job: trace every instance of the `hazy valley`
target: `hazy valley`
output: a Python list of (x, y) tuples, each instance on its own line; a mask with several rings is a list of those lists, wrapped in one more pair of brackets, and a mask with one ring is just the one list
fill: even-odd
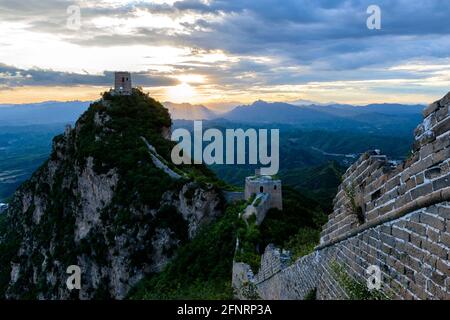
[[(408, 154), (412, 142), (411, 133), (421, 117), (422, 105), (399, 105), (385, 104), (362, 106), (338, 105), (305, 105), (299, 106), (283, 103), (269, 103), (258, 101), (248, 106), (238, 106), (228, 112), (220, 114), (205, 107), (186, 104), (163, 103), (169, 110), (174, 121), (174, 128), (181, 127), (192, 129), (192, 120), (203, 120), (205, 128), (214, 127), (224, 130), (228, 128), (279, 128), (281, 132), (281, 166), (280, 177), (301, 190), (310, 189), (310, 184), (303, 181), (311, 181), (318, 172), (322, 172), (331, 166), (340, 172), (367, 150), (380, 149), (394, 159), (403, 160)], [(87, 102), (49, 102), (29, 105), (0, 105), (0, 202), (5, 202), (19, 185), (30, 176), (32, 172), (42, 164), (50, 152), (52, 137), (64, 131), (65, 124), (73, 124), (89, 105)], [(254, 167), (245, 165), (237, 166), (225, 166), (211, 166), (219, 177), (229, 183), (241, 188), (243, 179), (254, 171)], [(318, 189), (333, 189), (336, 185), (336, 177), (330, 177), (331, 185), (326, 184), (323, 188), (314, 188), (313, 193)]]

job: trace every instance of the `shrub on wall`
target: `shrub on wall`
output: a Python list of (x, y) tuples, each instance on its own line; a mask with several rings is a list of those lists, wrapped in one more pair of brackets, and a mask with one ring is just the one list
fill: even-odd
[(342, 265), (335, 261), (330, 264), (335, 279), (342, 288), (347, 293), (349, 300), (385, 300), (389, 298), (381, 291), (375, 289), (369, 290), (365, 284), (352, 278), (345, 270), (345, 269)]

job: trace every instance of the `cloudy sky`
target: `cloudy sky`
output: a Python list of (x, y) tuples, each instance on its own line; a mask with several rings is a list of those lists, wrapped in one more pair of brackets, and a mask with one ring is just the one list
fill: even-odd
[[(332, 101), (346, 103), (394, 102), (413, 103), (431, 102), (450, 91), (450, 1), (442, 0), (189, 0), (182, 1), (164, 0), (145, 1), (107, 0), (0, 0), (0, 103), (18, 103), (51, 100), (89, 100), (97, 98), (100, 92), (111, 87), (113, 71), (122, 70), (132, 71), (135, 85), (142, 86), (158, 99), (165, 101), (214, 104), (240, 102), (245, 103), (260, 99), (271, 101), (290, 101), (302, 99), (324, 102)], [(367, 8), (373, 4), (381, 8), (381, 30), (369, 30), (366, 24), (368, 17)], [(80, 10), (80, 24), (76, 18), (77, 6)]]

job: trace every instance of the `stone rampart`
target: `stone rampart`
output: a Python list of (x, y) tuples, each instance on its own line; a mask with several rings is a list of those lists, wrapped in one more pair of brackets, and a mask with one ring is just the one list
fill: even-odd
[[(334, 210), (322, 231), (320, 244), (313, 253), (299, 259), (288, 268), (268, 268), (263, 277), (255, 276), (248, 269), (246, 281), (254, 287), (254, 291), (263, 299), (302, 299), (314, 293), (317, 299), (335, 299), (358, 298), (355, 288), (364, 288), (368, 277), (367, 270), (368, 266), (377, 266), (381, 272), (381, 287), (379, 292), (383, 297), (395, 299), (450, 299), (450, 163), (450, 94), (424, 109), (424, 120), (415, 131), (415, 143), (410, 157), (401, 164), (393, 163), (377, 151), (366, 153), (346, 171), (334, 202)], [(245, 298), (239, 291), (239, 271), (247, 267), (241, 266), (233, 275), (233, 283), (238, 297)]]

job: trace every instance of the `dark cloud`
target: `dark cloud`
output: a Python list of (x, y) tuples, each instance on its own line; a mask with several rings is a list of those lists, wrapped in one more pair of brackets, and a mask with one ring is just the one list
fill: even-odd
[[(167, 29), (143, 28), (136, 29), (133, 35), (95, 34), (95, 29), (90, 36), (88, 29), (85, 33), (87, 37), (77, 37), (72, 40), (81, 45), (149, 44), (199, 47), (206, 50), (220, 49), (232, 54), (239, 55), (271, 56), (285, 58), (298, 65), (319, 63), (335, 70), (356, 69), (370, 65), (384, 64), (389, 66), (405, 60), (421, 57), (444, 57), (448, 55), (450, 44), (450, 24), (446, 23), (446, 18), (450, 13), (450, 1), (430, 0), (403, 1), (382, 0), (377, 2), (382, 11), (382, 30), (370, 30), (366, 28), (367, 8), (374, 1), (352, 0), (341, 1), (331, 0), (269, 0), (213, 1), (208, 5), (198, 0), (177, 1), (173, 6), (137, 3), (132, 6), (120, 7), (121, 13), (133, 16), (137, 9), (173, 15), (185, 12), (193, 12), (201, 14), (220, 15), (220, 19), (199, 18), (195, 23), (183, 23), (189, 33), (177, 33)], [(94, 13), (93, 9), (87, 11)]]
[[(450, 57), (450, 25), (447, 21), (450, 14), (450, 1), (436, 0), (326, 0), (215, 0), (208, 3), (198, 0), (177, 1), (172, 5), (151, 3), (144, 1), (124, 2), (120, 5), (110, 6), (100, 3), (82, 7), (83, 24), (81, 32), (75, 32), (65, 29), (66, 7), (79, 1), (33, 0), (26, 1), (2, 0), (0, 4), (0, 20), (27, 21), (33, 31), (60, 34), (64, 40), (82, 46), (96, 46), (100, 47), (138, 45), (190, 47), (200, 51), (222, 50), (232, 55), (241, 56), (238, 62), (226, 63), (221, 69), (214, 63), (204, 66), (195, 66), (195, 52), (192, 57), (193, 66), (173, 65), (176, 71), (188, 71), (202, 74), (223, 85), (250, 83), (280, 84), (303, 83), (310, 81), (330, 81), (334, 80), (407, 78), (412, 77), (421, 78), (427, 75), (388, 71), (389, 67), (412, 60), (432, 60)], [(91, 23), (92, 19), (100, 17), (117, 17), (133, 19), (142, 11), (177, 17), (184, 13), (195, 13), (200, 17), (192, 23), (183, 23), (184, 31), (180, 32), (169, 28), (137, 27), (132, 34), (117, 34), (110, 30), (98, 29)], [(0, 78), (1, 83), (32, 83), (41, 77), (46, 81), (52, 82), (56, 79), (63, 83), (110, 84), (109, 73), (102, 76), (90, 76), (41, 70), (29, 70), (31, 78)], [(382, 30), (370, 30), (366, 28), (367, 6), (377, 4), (382, 9)], [(143, 74), (141, 79), (153, 83), (169, 83), (173, 80), (162, 75), (153, 79)], [(259, 63), (254, 61), (251, 57), (272, 57), (275, 62)], [(289, 67), (306, 67), (307, 71), (290, 70)], [(244, 76), (251, 73), (258, 74), (258, 79)]]
[[(430, 56), (442, 57), (448, 55), (450, 27), (445, 18), (450, 12), (450, 1), (376, 1), (382, 11), (382, 30), (370, 30), (366, 28), (367, 8), (374, 1), (324, 1), (292, 0), (282, 1), (262, 0), (260, 1), (215, 1), (209, 8), (212, 13), (217, 11), (240, 13), (231, 15), (223, 21), (201, 22), (203, 27), (211, 31), (196, 31), (189, 35), (182, 37), (184, 41), (191, 41), (194, 45), (209, 49), (219, 48), (235, 54), (269, 55), (290, 58), (298, 64), (310, 64), (318, 61), (327, 62), (329, 67), (338, 69), (355, 68), (381, 63), (391, 65), (400, 61), (417, 57)], [(186, 7), (193, 10), (197, 7), (191, 4), (199, 2), (190, 0)], [(191, 24), (193, 31), (196, 24)]]
[[(81, 74), (39, 69), (30, 69), (26, 70), (0, 64), (0, 86), (12, 87), (25, 86), (78, 86), (82, 85), (95, 86), (112, 86), (114, 77), (114, 72), (107, 71), (100, 75)], [(137, 72), (132, 74), (135, 85), (148, 87), (157, 86), (169, 86), (179, 84), (175, 79), (164, 76), (159, 76), (154, 73), (142, 72)]]

